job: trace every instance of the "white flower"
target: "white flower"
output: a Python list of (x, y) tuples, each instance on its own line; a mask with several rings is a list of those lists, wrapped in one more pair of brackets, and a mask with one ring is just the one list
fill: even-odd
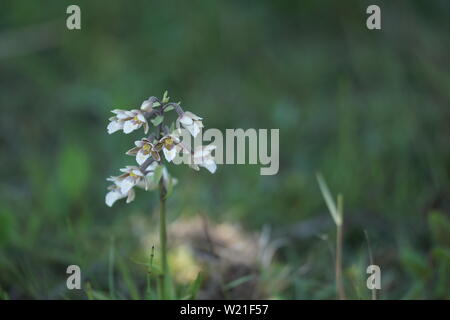
[(135, 192), (133, 188), (136, 186), (147, 190), (152, 187), (150, 182), (148, 178), (153, 176), (155, 168), (158, 164), (156, 162), (152, 162), (145, 170), (143, 173), (140, 168), (135, 166), (128, 166), (125, 168), (119, 170), (125, 173), (119, 176), (113, 176), (107, 179), (108, 181), (112, 181), (114, 184), (108, 187), (109, 192), (105, 195), (105, 203), (110, 207), (118, 200), (126, 197), (128, 203), (134, 200), (135, 196)]
[(134, 109), (130, 111), (126, 110), (115, 109), (111, 112), (117, 115), (109, 118), (110, 122), (107, 128), (109, 135), (119, 130), (123, 130), (123, 132), (127, 134), (143, 126), (146, 134), (149, 128), (146, 118), (140, 110)]
[(185, 128), (191, 133), (193, 137), (196, 137), (197, 135), (203, 127), (202, 121), (202, 118), (188, 111), (183, 113), (183, 114), (178, 120), (182, 125)]
[(179, 137), (175, 132), (173, 133), (165, 136), (160, 139), (157, 145), (158, 147), (162, 148), (164, 154), (167, 161), (170, 162), (176, 157), (181, 148), (179, 144), (180, 142)]
[(196, 148), (190, 159), (191, 160), (190, 167), (198, 171), (200, 166), (205, 168), (212, 173), (215, 173), (217, 166), (211, 153), (216, 147), (215, 145), (210, 145), (206, 146), (200, 146)]
[(147, 190), (146, 175), (141, 171), (139, 167), (135, 166), (128, 166), (119, 170), (124, 173), (118, 177), (113, 177), (106, 179), (113, 182), (119, 187), (121, 194), (127, 194), (134, 186), (138, 185), (142, 185), (142, 182), (144, 182), (144, 186)]
[(158, 141), (153, 143), (146, 138), (140, 140), (135, 142), (136, 147), (129, 150), (125, 153), (128, 155), (136, 156), (136, 160), (139, 165), (141, 165), (150, 157), (159, 162), (161, 159), (159, 153), (162, 150), (167, 161), (170, 162), (173, 160), (181, 149), (179, 145), (180, 141), (177, 134), (174, 131), (174, 133), (167, 135), (163, 137)]
[(136, 147), (132, 148), (125, 153), (128, 155), (136, 156), (136, 160), (139, 165), (141, 165), (150, 157), (154, 157), (152, 158), (156, 161), (160, 161), (160, 157), (159, 153), (160, 149), (158, 150), (155, 144), (151, 143), (148, 139), (144, 138), (143, 139), (136, 141), (135, 142)]
[(129, 203), (134, 200), (135, 196), (135, 192), (134, 189), (130, 189), (127, 194), (125, 194), (121, 193), (120, 188), (118, 185), (114, 184), (108, 187), (109, 192), (106, 194), (105, 199), (105, 203), (110, 207), (118, 200), (120, 199), (127, 198), (126, 203)]
[(155, 97), (154, 96), (150, 97), (141, 104), (141, 108), (140, 109), (146, 112), (150, 112), (154, 109), (152, 108), (160, 105), (160, 103), (156, 100), (159, 100)]

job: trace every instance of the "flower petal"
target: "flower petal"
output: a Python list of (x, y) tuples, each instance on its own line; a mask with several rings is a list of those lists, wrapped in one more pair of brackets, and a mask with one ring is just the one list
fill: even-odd
[(190, 167), (195, 170), (198, 171), (199, 171), (199, 166), (196, 164), (192, 163), (188, 165), (190, 166), (188, 167)]
[(193, 124), (193, 122), (192, 118), (187, 115), (186, 116), (186, 112), (179, 120), (181, 124), (185, 125), (189, 125)]
[(171, 150), (167, 150), (165, 147), (163, 150), (165, 157), (168, 162), (170, 162), (176, 157), (177, 153), (177, 152), (176, 148), (172, 148)]
[(142, 177), (144, 176), (141, 170), (139, 169), (134, 169), (133, 168), (132, 173), (137, 176)]
[(138, 147), (142, 147), (144, 144), (143, 140), (145, 139), (143, 139), (141, 140), (135, 141), (135, 145)]
[(128, 196), (126, 202), (127, 203), (128, 203), (132, 202), (135, 198), (135, 193), (134, 189), (132, 189), (128, 192)]
[(202, 118), (189, 111), (187, 111), (183, 114), (194, 120), (202, 120)]
[(215, 162), (213, 161), (206, 161), (201, 165), (205, 168), (213, 174), (214, 174), (217, 168), (217, 166)]
[(124, 197), (118, 190), (113, 190), (109, 192), (108, 192), (105, 197), (105, 203), (110, 207), (118, 200)]
[(136, 156), (136, 160), (139, 165), (142, 165), (150, 156), (150, 154), (149, 153), (145, 154), (142, 149), (140, 150), (139, 151)]
[(191, 135), (194, 136), (193, 125), (193, 123), (189, 125), (182, 124), (184, 128), (188, 130)]
[(126, 152), (127, 155), (130, 155), (135, 156), (141, 149), (141, 147), (135, 147), (131, 149)]
[(136, 184), (134, 179), (131, 177), (127, 177), (118, 185), (120, 188), (120, 192), (123, 194), (127, 194), (134, 185)]
[(156, 98), (154, 97), (150, 97), (150, 98), (142, 102), (140, 109), (144, 111), (149, 112), (153, 110), (153, 103), (155, 102)]
[(146, 176), (150, 176), (154, 174), (154, 171), (158, 165), (158, 163), (156, 162), (152, 162), (146, 169), (146, 171), (149, 171)]
[(196, 137), (200, 131), (201, 130), (197, 122), (194, 122), (192, 126), (192, 130), (190, 130), (191, 133), (193, 137)]
[(144, 116), (140, 111), (138, 114), (137, 112), (137, 119), (142, 122), (144, 123), (146, 122), (146, 118)]
[(123, 123), (118, 121), (113, 121), (109, 123), (107, 127), (108, 134), (111, 134), (117, 131), (122, 129), (123, 127)]
[(145, 121), (143, 125), (144, 127), (144, 132), (146, 135), (149, 129), (149, 126), (147, 122)]
[(123, 130), (125, 134), (128, 134), (135, 130), (139, 128), (140, 124), (132, 120), (129, 120), (125, 122), (123, 126)]

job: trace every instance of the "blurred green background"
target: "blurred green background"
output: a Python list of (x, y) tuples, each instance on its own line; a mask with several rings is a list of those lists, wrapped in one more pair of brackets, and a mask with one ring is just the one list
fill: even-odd
[[(0, 4), (0, 161), (0, 296), (7, 299), (85, 299), (88, 288), (95, 297), (142, 298), (147, 274), (137, 261), (146, 260), (152, 244), (157, 224), (158, 194), (139, 191), (134, 203), (127, 205), (122, 200), (109, 209), (105, 204), (106, 178), (134, 160), (124, 154), (143, 133), (107, 135), (106, 128), (111, 108), (136, 108), (151, 95), (161, 96), (165, 89), (188, 110), (204, 117), (205, 128), (280, 128), (280, 172), (274, 176), (259, 176), (259, 165), (222, 165), (213, 176), (203, 169), (199, 172), (180, 166), (168, 168), (180, 180), (168, 204), (170, 224), (206, 215), (212, 225), (228, 224), (248, 236), (270, 230), (270, 242), (280, 243), (269, 266), (255, 268), (259, 297), (285, 299), (332, 299), (336, 297), (334, 286), (334, 228), (314, 176), (320, 170), (334, 193), (342, 193), (345, 205), (344, 273), (347, 296), (354, 299), (371, 298), (365, 284), (368, 253), (364, 230), (368, 233), (374, 257), (382, 272), (381, 299), (450, 299), (450, 54), (450, 3), (446, 1), (376, 1), (382, 11), (382, 31), (369, 31), (366, 27), (366, 7), (375, 1), (112, 1), (75, 1), (81, 8), (82, 30), (70, 31), (65, 28), (66, 8), (74, 1), (50, 1), (2, 0)], [(81, 266), (84, 291), (68, 291), (65, 286), (67, 265)], [(242, 273), (231, 275), (230, 281), (241, 279)], [(237, 293), (237, 298), (253, 298), (246, 293)], [(216, 297), (206, 290), (203, 298)]]

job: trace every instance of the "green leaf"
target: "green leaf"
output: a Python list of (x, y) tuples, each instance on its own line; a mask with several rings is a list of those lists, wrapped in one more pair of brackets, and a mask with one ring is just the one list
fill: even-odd
[(164, 112), (166, 112), (170, 111), (174, 109), (174, 106), (172, 105), (170, 105), (164, 109)]
[(195, 300), (198, 292), (203, 281), (203, 276), (202, 272), (199, 272), (196, 278), (192, 284), (190, 285), (187, 296), (185, 297), (186, 299)]
[(135, 283), (130, 274), (130, 271), (125, 262), (123, 259), (118, 259), (118, 267), (120, 272), (121, 272), (123, 280), (129, 292), (130, 296), (133, 300), (139, 300), (140, 298), (139, 291)]
[(87, 296), (88, 300), (110, 300), (110, 297), (108, 296), (104, 293), (100, 291), (94, 290), (91, 285), (90, 282), (87, 282), (86, 285), (87, 288), (86, 288), (85, 292)]
[(151, 121), (154, 126), (159, 126), (157, 125), (161, 124), (164, 119), (164, 116), (160, 115), (156, 116), (155, 118), (151, 119)]
[(229, 283), (224, 287), (226, 290), (230, 290), (236, 287), (254, 279), (255, 276), (253, 275), (247, 275), (232, 281)]
[(168, 92), (167, 89), (164, 93), (162, 101), (164, 103), (168, 103), (170, 99), (169, 95), (168, 97)]
[(337, 207), (332, 197), (328, 187), (325, 181), (320, 173), (317, 173), (317, 179), (320, 189), (328, 208), (333, 219), (336, 225), (340, 225), (342, 221), (342, 220)]

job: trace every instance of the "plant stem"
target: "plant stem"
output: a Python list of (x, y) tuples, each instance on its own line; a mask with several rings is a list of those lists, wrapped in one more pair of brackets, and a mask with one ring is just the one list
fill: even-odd
[[(374, 265), (372, 252), (371, 247), (367, 230), (364, 230), (365, 235), (368, 248), (369, 258), (370, 265)], [(376, 288), (373, 288), (372, 291), (372, 300), (377, 300), (377, 295)]]
[(160, 201), (160, 235), (161, 265), (163, 277), (161, 287), (162, 299), (166, 299), (167, 291), (166, 287), (168, 274), (167, 251), (167, 245), (166, 222), (166, 209), (165, 205), (166, 199), (166, 189), (164, 185), (162, 178), (159, 183)]
[(338, 225), (337, 228), (337, 232), (336, 253), (336, 282), (338, 294), (338, 298), (341, 300), (345, 300), (345, 294), (343, 286), (342, 275), (342, 225)]
[(337, 228), (336, 239), (336, 284), (338, 297), (341, 301), (346, 299), (345, 292), (343, 284), (342, 269), (342, 258), (343, 236), (343, 201), (342, 196), (339, 195), (337, 200), (339, 219), (339, 223), (336, 224)]

